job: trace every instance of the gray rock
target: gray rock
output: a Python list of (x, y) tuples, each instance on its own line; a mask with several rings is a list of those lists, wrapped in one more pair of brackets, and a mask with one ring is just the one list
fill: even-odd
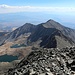
[[(51, 75), (49, 74), (54, 75), (72, 75), (73, 72), (74, 74), (74, 69), (73, 68), (75, 64), (74, 61), (75, 59), (72, 59), (73, 56), (70, 57), (69, 55), (71, 54), (69, 53), (73, 51), (74, 53), (74, 48), (70, 49), (71, 48), (66, 48), (68, 49), (64, 48), (59, 50), (58, 48), (47, 49), (45, 48), (46, 49), (41, 48), (41, 49), (33, 51), (19, 63), (16, 67), (16, 69), (15, 67), (12, 71), (8, 71), (8, 75), (16, 75), (13, 73), (17, 73), (19, 75)], [(71, 50), (69, 51), (67, 53), (67, 50)]]

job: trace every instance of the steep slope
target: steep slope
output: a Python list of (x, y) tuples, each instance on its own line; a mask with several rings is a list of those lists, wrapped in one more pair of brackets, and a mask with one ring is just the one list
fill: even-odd
[(75, 30), (72, 29), (64, 26), (57, 22), (53, 20), (49, 20), (45, 23), (42, 23), (42, 25), (46, 28), (54, 28), (60, 30), (65, 36), (71, 38), (75, 43)]
[[(50, 24), (49, 26), (45, 25), (44, 27), (44, 24), (40, 24), (39, 26), (38, 24), (36, 31), (32, 34), (30, 35), (28, 39), (28, 43), (29, 45), (38, 46), (49, 48), (56, 48), (57, 47), (62, 48), (67, 46), (71, 46), (75, 44), (74, 43), (71, 38), (68, 37), (63, 34), (62, 31), (57, 29), (59, 27), (62, 28), (63, 26), (62, 27), (59, 25), (54, 25), (53, 27), (53, 25), (50, 27), (49, 28)], [(55, 26), (55, 27), (54, 28), (54, 26)], [(57, 26), (58, 26), (58, 27), (57, 27)]]
[(35, 28), (35, 26), (33, 24), (27, 23), (26, 24), (20, 27), (12, 32), (7, 36), (7, 40), (9, 41), (14, 40), (19, 37), (23, 35), (26, 36), (30, 35), (33, 31)]
[(28, 23), (27, 23), (22, 26), (13, 31), (7, 35), (5, 37), (1, 38), (0, 45), (6, 42), (10, 42), (14, 41), (20, 37), (24, 38), (22, 37), (27, 36), (28, 36), (35, 30), (36, 26), (32, 24)]

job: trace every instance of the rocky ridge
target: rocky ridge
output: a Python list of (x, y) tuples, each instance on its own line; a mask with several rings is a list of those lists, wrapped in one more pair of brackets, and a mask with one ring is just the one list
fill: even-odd
[[(29, 45), (35, 46), (36, 45), (37, 47), (40, 46), (40, 47), (45, 47), (45, 48), (57, 48), (58, 47), (58, 48), (63, 48), (67, 46), (72, 46), (72, 45), (75, 45), (75, 42), (70, 37), (63, 33), (64, 30), (60, 30), (60, 29), (58, 29), (58, 27), (62, 29), (65, 29), (65, 28), (63, 28), (63, 26), (61, 25), (59, 26), (59, 24), (58, 25), (53, 21), (56, 25), (53, 25), (53, 28), (51, 24), (52, 22), (48, 24), (46, 23), (45, 25), (44, 24), (41, 24), (36, 27), (37, 29), (34, 31), (34, 33), (29, 36), (27, 40), (27, 43)], [(67, 34), (68, 34), (68, 31)], [(54, 26), (56, 26), (54, 27)], [(58, 26), (58, 27), (57, 26)], [(60, 42), (61, 41), (61, 42)]]
[(10, 68), (7, 75), (75, 75), (75, 55), (74, 57), (75, 53), (75, 47), (71, 47), (69, 48), (67, 47), (62, 49), (54, 48), (49, 49), (45, 48), (41, 48), (31, 52), (28, 56), (23, 59), (15, 68), (11, 69)]
[(14, 40), (18, 39), (22, 37), (23, 38), (25, 36), (29, 36), (32, 32), (33, 34), (33, 32), (35, 29), (35, 25), (28, 23), (27, 23), (22, 26), (18, 28), (11, 32), (7, 35), (2, 38), (1, 37), (0, 44), (1, 45), (5, 44), (3, 43), (11, 42), (16, 41)]

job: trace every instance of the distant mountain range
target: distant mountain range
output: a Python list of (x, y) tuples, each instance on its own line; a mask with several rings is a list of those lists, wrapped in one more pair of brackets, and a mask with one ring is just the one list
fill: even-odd
[(29, 23), (27, 23), (13, 31), (7, 35), (2, 38), (0, 44), (2, 44), (6, 42), (12, 42), (19, 38), (19, 37), (28, 36), (26, 45), (30, 46), (43, 47), (54, 48), (59, 47), (60, 48), (68, 46), (72, 46), (75, 45), (75, 30), (72, 29), (61, 25), (61, 24), (53, 20), (49, 20), (45, 23), (42, 23), (38, 25), (34, 25)]
[(16, 26), (4, 26), (0, 24), (0, 32), (10, 32), (16, 29), (18, 27)]

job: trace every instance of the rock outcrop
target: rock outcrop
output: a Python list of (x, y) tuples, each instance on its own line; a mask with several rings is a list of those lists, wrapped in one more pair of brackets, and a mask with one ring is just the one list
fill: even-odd
[(62, 49), (54, 48), (48, 49), (44, 48), (43, 50), (43, 48), (35, 50), (36, 51), (33, 51), (19, 63), (15, 68), (11, 69), (10, 68), (7, 75), (74, 75), (75, 73), (75, 47), (71, 47), (69, 48), (67, 47)]

